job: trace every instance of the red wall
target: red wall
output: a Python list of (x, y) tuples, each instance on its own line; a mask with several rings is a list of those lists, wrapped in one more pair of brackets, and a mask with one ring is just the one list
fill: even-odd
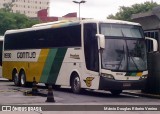
[[(39, 11), (38, 12), (37, 16), (38, 18), (41, 22), (45, 22), (58, 21), (58, 17), (48, 17), (48, 13), (47, 9), (43, 9)], [(69, 13), (61, 17), (77, 17), (77, 13), (75, 12), (73, 13)]]

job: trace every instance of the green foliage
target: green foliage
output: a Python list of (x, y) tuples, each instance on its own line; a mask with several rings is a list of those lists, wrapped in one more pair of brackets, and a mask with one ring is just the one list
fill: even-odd
[(132, 14), (141, 13), (146, 12), (152, 10), (152, 8), (157, 6), (159, 5), (155, 2), (145, 2), (141, 4), (135, 4), (130, 7), (120, 6), (119, 12), (118, 12), (114, 15), (112, 14), (107, 17), (109, 19), (117, 19), (122, 20), (131, 21), (131, 18)]
[(33, 20), (29, 18), (22, 14), (16, 13), (12, 13), (7, 11), (3, 9), (0, 9), (0, 35), (4, 35), (4, 34), (6, 30), (14, 29), (18, 29), (30, 27), (35, 24), (39, 23), (39, 21), (37, 20)]

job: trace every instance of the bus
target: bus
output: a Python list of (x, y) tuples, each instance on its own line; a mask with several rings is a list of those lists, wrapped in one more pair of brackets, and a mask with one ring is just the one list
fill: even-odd
[[(102, 20), (87, 19), (89, 20), (67, 21), (60, 21), (34, 25), (33, 27), (24, 29), (14, 30), (10, 30), (6, 31), (4, 39), (3, 62), (3, 77), (13, 81), (16, 86), (25, 86), (30, 83), (35, 79), (37, 83), (51, 84), (54, 86), (69, 86), (74, 93), (80, 93), (82, 89), (106, 90), (116, 95), (120, 94), (124, 90), (140, 90), (144, 88), (146, 80), (148, 74), (147, 67), (147, 56), (145, 40), (144, 34), (142, 28), (140, 24), (131, 22), (116, 20)], [(153, 50), (156, 51), (156, 43)]]
[(0, 65), (2, 68), (2, 55), (3, 47), (3, 43), (4, 37), (2, 36), (0, 36)]
[(4, 37), (2, 36), (0, 36), (0, 78), (2, 75), (2, 57), (3, 45), (3, 41)]

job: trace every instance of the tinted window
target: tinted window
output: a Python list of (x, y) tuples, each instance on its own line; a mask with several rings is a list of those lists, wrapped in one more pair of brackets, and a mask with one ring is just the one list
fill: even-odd
[(2, 66), (2, 55), (3, 45), (3, 41), (0, 41), (0, 66)]
[(90, 70), (95, 71), (99, 71), (99, 65), (98, 50), (98, 45), (96, 36), (95, 36), (97, 32), (97, 27), (95, 23), (93, 25), (93, 23), (91, 24), (85, 24), (84, 27), (84, 44), (85, 60), (87, 69)]
[(113, 36), (119, 38), (117, 37), (122, 37), (126, 38), (124, 37), (137, 38), (141, 38), (145, 37), (143, 35), (143, 31), (141, 27), (139, 26), (131, 25), (115, 24), (107, 24), (105, 23), (104, 25), (104, 23), (100, 25), (100, 27), (101, 33), (105, 35), (106, 36)]
[(31, 31), (18, 33), (11, 34), (7, 34), (5, 37), (5, 46), (4, 48), (9, 50), (12, 49), (30, 49), (35, 48), (33, 49), (40, 48), (58, 47), (70, 47), (81, 46), (81, 29), (80, 25), (75, 25), (77, 26), (72, 26), (60, 28), (53, 28), (42, 30)]

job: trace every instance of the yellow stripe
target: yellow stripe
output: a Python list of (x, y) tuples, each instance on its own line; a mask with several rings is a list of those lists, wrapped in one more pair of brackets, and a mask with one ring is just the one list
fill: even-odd
[(39, 82), (40, 78), (41, 78), (42, 72), (43, 71), (47, 56), (48, 56), (49, 49), (42, 49), (40, 53), (40, 55), (37, 63), (32, 62), (34, 63), (30, 63), (31, 65), (30, 69), (31, 69), (33, 70), (30, 70), (29, 74), (30, 76), (31, 77), (27, 80), (32, 81), (33, 81), (33, 77), (37, 78), (36, 79), (36, 82)]
[(142, 72), (138, 72), (140, 73), (137, 73), (137, 76), (142, 76)]
[(3, 77), (8, 79), (12, 79), (12, 72), (14, 68), (16, 68), (19, 74), (20, 69), (22, 69), (22, 67), (25, 71), (27, 81), (32, 82), (33, 82), (33, 77), (37, 78), (36, 79), (36, 82), (39, 82), (42, 74), (42, 72), (44, 68), (47, 56), (48, 56), (49, 50), (50, 49), (41, 49), (41, 51), (37, 62), (26, 62), (28, 61), (24, 62), (8, 61), (3, 61), (3, 69), (2, 67), (3, 73)]

